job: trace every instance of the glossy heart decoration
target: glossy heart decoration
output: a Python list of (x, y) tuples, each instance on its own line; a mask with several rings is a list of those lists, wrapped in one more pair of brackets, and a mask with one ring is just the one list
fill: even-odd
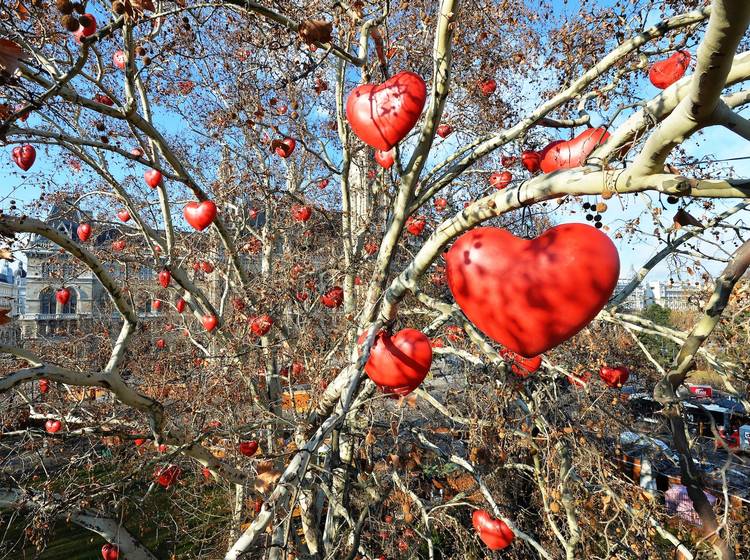
[(492, 94), (496, 91), (497, 85), (496, 80), (492, 79), (484, 79), (480, 84), (480, 89), (483, 95), (488, 96)]
[(472, 516), (472, 523), (480, 538), (489, 549), (494, 551), (503, 549), (509, 546), (514, 539), (514, 534), (505, 522), (501, 520), (495, 519), (487, 512), (483, 510), (475, 510)]
[(426, 85), (420, 76), (412, 72), (401, 72), (379, 85), (368, 84), (357, 87), (349, 94), (346, 105), (347, 120), (355, 134), (364, 142), (377, 150), (388, 151), (404, 138), (418, 121), (426, 100)]
[(32, 167), (35, 161), (36, 155), (35, 148), (29, 144), (27, 144), (16, 147), (12, 150), (12, 158), (16, 165), (24, 171), (26, 171)]
[(68, 303), (71, 295), (69, 288), (62, 288), (57, 290), (55, 296), (58, 303), (62, 306)]
[(568, 141), (554, 141), (544, 148), (540, 154), (541, 159), (540, 166), (542, 172), (547, 173), (561, 169), (567, 169), (582, 166), (586, 159), (597, 147), (605, 142), (610, 135), (604, 128), (590, 128)]
[(294, 150), (296, 146), (296, 141), (291, 138), (286, 138), (280, 141), (274, 141), (272, 147), (277, 155), (283, 158), (287, 158), (291, 155)]
[(426, 219), (422, 216), (412, 217), (411, 216), (407, 218), (405, 226), (407, 231), (412, 235), (417, 236), (421, 234), (425, 227), (426, 223)]
[(90, 237), (92, 230), (91, 225), (83, 223), (85, 224), (80, 224), (77, 228), (76, 232), (78, 237), (81, 242), (86, 242)]
[(186, 305), (186, 301), (182, 298), (179, 298), (176, 303), (176, 309), (178, 313), (182, 313), (184, 310)]
[(395, 162), (395, 149), (390, 150), (386, 151), (376, 150), (374, 157), (375, 161), (382, 167), (385, 169), (390, 169)]
[(159, 272), (158, 276), (158, 280), (160, 284), (163, 288), (167, 288), (171, 281), (171, 273), (166, 269), (164, 269)]
[(123, 70), (125, 69), (127, 60), (127, 54), (122, 50), (117, 49), (113, 54), (113, 63), (118, 69)]
[(250, 329), (254, 335), (260, 337), (266, 335), (270, 330), (273, 324), (273, 319), (269, 315), (265, 314), (260, 316), (254, 316), (250, 317), (249, 321)]
[(119, 548), (116, 546), (108, 543), (102, 546), (101, 553), (104, 560), (119, 560)]
[(506, 349), (503, 349), (498, 352), (510, 362), (511, 372), (518, 377), (525, 378), (534, 373), (541, 367), (542, 361), (542, 357), (538, 356), (527, 358)]
[(44, 394), (48, 392), (49, 391), (50, 385), (49, 381), (45, 379), (40, 379), (39, 382), (39, 388), (41, 393)]
[(563, 224), (550, 229), (537, 238), (529, 240), (519, 238), (504, 229), (487, 227), (477, 228), (462, 235), (445, 255), (448, 283), (455, 300), (470, 321), (491, 339), (526, 358), (537, 356), (570, 338), (586, 326), (604, 306), (614, 290), (619, 274), (619, 256), (613, 243), (606, 235), (595, 228), (584, 224)]
[(202, 324), (205, 330), (211, 332), (217, 326), (218, 322), (217, 318), (213, 315), (204, 315), (201, 319)]
[[(403, 396), (409, 394), (421, 384), (429, 371), (432, 360), (432, 349), (429, 338), (419, 331), (414, 329), (404, 329), (393, 335), (381, 331), (376, 337), (367, 362), (365, 366), (365, 371), (369, 378), (385, 392)], [(366, 340), (366, 332), (361, 335), (359, 340), (360, 344)]]
[(451, 134), (453, 130), (451, 126), (447, 124), (441, 124), (437, 129), (437, 133), (441, 138), (445, 138)]
[(437, 211), (440, 212), (444, 211), (447, 207), (448, 203), (447, 199), (443, 198), (444, 197), (439, 197), (434, 200), (434, 206)]
[(649, 79), (654, 86), (661, 89), (667, 88), (682, 78), (689, 67), (691, 60), (691, 54), (687, 51), (683, 50), (677, 52), (665, 60), (654, 63), (649, 71)]
[(504, 189), (511, 184), (513, 177), (511, 173), (508, 170), (500, 172), (493, 173), (490, 177), (489, 181), (491, 186), (496, 189), (500, 190)]
[(156, 482), (163, 487), (167, 489), (178, 479), (182, 471), (177, 465), (171, 465), (170, 466), (159, 469), (155, 472)]
[(294, 221), (303, 223), (309, 220), (312, 213), (312, 209), (308, 206), (293, 204), (291, 208), (292, 217)]
[(130, 214), (129, 213), (126, 209), (121, 209), (121, 210), (117, 212), (117, 217), (123, 222), (128, 222), (131, 218)]
[(539, 171), (540, 167), (541, 160), (541, 156), (538, 152), (531, 150), (527, 150), (522, 152), (521, 159), (522, 164), (526, 170), (531, 173), (535, 173)]
[(244, 442), (240, 442), (239, 447), (239, 451), (242, 455), (250, 457), (254, 455), (257, 452), (259, 445), (257, 441), (248, 441)]
[(45, 431), (49, 433), (55, 433), (59, 432), (62, 428), (62, 423), (58, 420), (54, 420), (50, 419), (45, 422)]
[(163, 177), (161, 172), (157, 170), (152, 169), (144, 173), (144, 177), (145, 181), (150, 188), (155, 189), (161, 182)]
[(323, 305), (329, 308), (335, 308), (339, 307), (343, 304), (343, 300), (344, 294), (343, 289), (339, 286), (334, 286), (324, 294), (321, 295), (320, 300)]
[(159, 311), (161, 308), (162, 304), (161, 300), (155, 300), (152, 302), (152, 306), (151, 306), (153, 311)]
[(192, 201), (186, 204), (183, 210), (183, 214), (188, 224), (198, 231), (203, 231), (213, 222), (217, 214), (217, 206), (211, 201), (207, 200), (202, 202)]
[(209, 274), (213, 272), (214, 270), (214, 266), (211, 262), (207, 261), (201, 261), (200, 264), (200, 268), (204, 273)]
[(629, 377), (629, 370), (624, 366), (613, 367), (601, 366), (599, 371), (599, 375), (603, 382), (610, 387), (615, 388), (623, 386), (627, 381)]

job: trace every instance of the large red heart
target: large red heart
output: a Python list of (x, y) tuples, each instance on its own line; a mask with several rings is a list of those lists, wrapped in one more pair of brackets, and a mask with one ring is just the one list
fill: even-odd
[(564, 224), (552, 228), (535, 239), (527, 240), (516, 237), (504, 229), (485, 227), (475, 229), (461, 236), (445, 255), (448, 283), (455, 300), (470, 321), (489, 337), (509, 349), (528, 358), (536, 356), (572, 337), (589, 323), (603, 307), (614, 290), (619, 274), (619, 257), (615, 246), (607, 236), (593, 227), (583, 224)]
[[(384, 392), (403, 396), (408, 394), (418, 387), (423, 381), (430, 369), (432, 360), (432, 349), (429, 338), (419, 331), (414, 329), (404, 329), (393, 335), (388, 334), (382, 331), (377, 335), (364, 370), (372, 381), (378, 385)], [(367, 333), (363, 333), (359, 341), (364, 342)]]
[(63, 306), (68, 303), (71, 295), (70, 289), (66, 288), (62, 288), (57, 290), (55, 296), (58, 303)]
[(34, 147), (28, 144), (16, 147), (12, 151), (12, 159), (22, 170), (26, 171), (31, 168), (35, 161), (36, 156), (36, 152)]
[(193, 201), (189, 202), (184, 208), (183, 213), (186, 220), (192, 227), (199, 231), (203, 231), (212, 223), (216, 216), (217, 212), (217, 206), (211, 201), (207, 200), (200, 203)]
[(483, 510), (475, 510), (472, 516), (472, 523), (480, 538), (490, 550), (501, 550), (509, 546), (514, 539), (514, 534), (504, 521), (492, 518), (489, 513)]
[(419, 119), (426, 100), (426, 85), (420, 76), (412, 72), (400, 72), (380, 85), (368, 84), (357, 87), (348, 96), (346, 108), (347, 118), (353, 131), (362, 141), (378, 150), (388, 151), (406, 136)]
[(119, 548), (116, 546), (108, 543), (102, 546), (101, 553), (104, 560), (119, 560)]
[(662, 61), (656, 62), (651, 68), (649, 72), (649, 78), (652, 84), (658, 88), (665, 89), (683, 77), (691, 62), (691, 54), (687, 51), (678, 51), (667, 59)]
[(540, 165), (542, 172), (547, 173), (561, 169), (567, 169), (577, 167), (583, 164), (588, 156), (600, 145), (604, 143), (610, 135), (604, 128), (590, 128), (568, 141), (555, 141), (546, 146), (540, 153), (541, 158)]

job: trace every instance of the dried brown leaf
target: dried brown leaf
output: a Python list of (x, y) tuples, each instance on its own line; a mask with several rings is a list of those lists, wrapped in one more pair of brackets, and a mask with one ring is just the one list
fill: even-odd
[(8, 39), (0, 39), (0, 69), (11, 75), (13, 75), (17, 69), (20, 60), (25, 60), (28, 55), (17, 43)]
[(317, 42), (324, 43), (329, 43), (332, 39), (332, 22), (327, 22), (324, 20), (306, 20), (299, 25), (298, 32), (300, 37), (305, 43), (309, 44)]

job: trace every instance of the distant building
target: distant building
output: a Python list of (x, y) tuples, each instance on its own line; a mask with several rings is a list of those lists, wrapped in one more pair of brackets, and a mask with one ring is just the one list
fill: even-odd
[(8, 317), (14, 319), (11, 323), (4, 325), (0, 325), (0, 344), (9, 344), (14, 345), (18, 343), (19, 328), (16, 319), (19, 313), (19, 309), (21, 305), (21, 292), (22, 286), (25, 280), (25, 272), (21, 266), (14, 270), (6, 263), (0, 271), (0, 309), (9, 309)]
[(649, 283), (654, 299), (654, 303), (668, 309), (681, 311), (690, 309), (695, 307), (695, 302), (691, 302), (691, 297), (696, 296), (697, 291), (696, 287), (688, 282), (654, 281)]
[[(627, 298), (620, 306), (623, 310), (634, 312), (639, 312), (644, 310), (655, 302), (653, 293), (650, 285), (641, 284), (635, 288)], [(615, 295), (622, 290), (632, 281), (628, 279), (618, 279)]]

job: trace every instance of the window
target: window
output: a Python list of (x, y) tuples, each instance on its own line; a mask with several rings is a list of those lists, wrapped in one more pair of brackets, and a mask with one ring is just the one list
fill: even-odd
[(44, 314), (52, 314), (56, 313), (56, 307), (57, 303), (55, 297), (53, 289), (48, 287), (42, 290), (39, 295), (39, 313)]
[(68, 301), (62, 308), (61, 313), (66, 314), (76, 314), (77, 298), (77, 292), (73, 288), (69, 288), (70, 293), (70, 297)]

